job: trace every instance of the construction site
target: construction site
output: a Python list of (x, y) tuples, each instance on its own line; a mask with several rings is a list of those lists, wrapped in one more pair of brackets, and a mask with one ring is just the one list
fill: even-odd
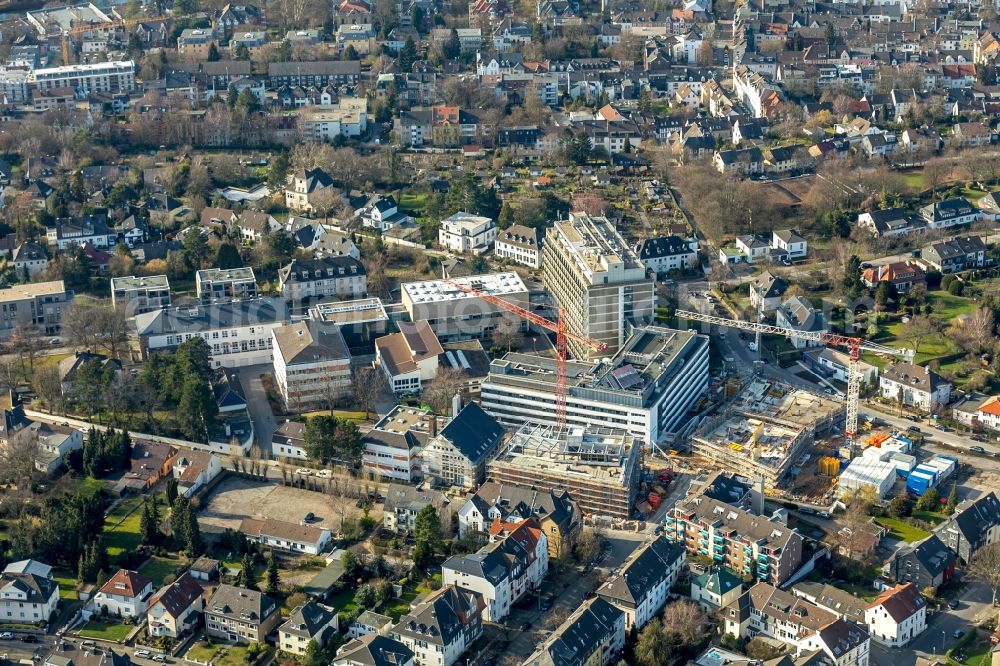
[(689, 439), (692, 455), (703, 459), (707, 468), (733, 472), (749, 478), (763, 479), (766, 489), (772, 492), (787, 485), (790, 479), (794, 479), (813, 456), (813, 446), (818, 440), (842, 434), (844, 408), (841, 402), (786, 384), (755, 376), (723, 405), (720, 413), (705, 420)]
[(559, 431), (550, 426), (524, 424), (503, 446), (495, 458), (488, 463), (487, 476), (490, 481), (533, 488), (542, 491), (568, 492), (578, 503), (585, 516), (625, 520), (631, 517), (638, 495), (641, 478), (641, 443), (625, 430), (600, 427), (571, 427), (566, 431)]

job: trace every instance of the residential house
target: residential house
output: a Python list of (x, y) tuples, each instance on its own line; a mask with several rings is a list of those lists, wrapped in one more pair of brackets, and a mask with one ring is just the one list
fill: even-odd
[(186, 634), (196, 626), (203, 612), (204, 607), (203, 588), (190, 573), (185, 572), (174, 581), (164, 586), (150, 599), (146, 615), (148, 630), (152, 637), (178, 638)]
[(991, 396), (976, 408), (976, 421), (984, 427), (994, 431), (1000, 431), (1000, 396)]
[(771, 248), (782, 251), (791, 260), (802, 259), (806, 257), (808, 253), (808, 245), (806, 239), (793, 230), (780, 230), (772, 232)]
[(288, 176), (288, 185), (285, 190), (285, 196), (286, 206), (291, 210), (299, 212), (313, 212), (321, 197), (320, 193), (325, 192), (334, 186), (333, 179), (321, 168), (317, 167), (309, 170), (299, 169)]
[(275, 383), (286, 409), (295, 414), (328, 407), (347, 393), (351, 384), (351, 357), (338, 324), (309, 320), (283, 325), (272, 330)]
[(463, 212), (458, 212), (441, 221), (438, 241), (441, 246), (452, 252), (461, 253), (469, 252), (474, 254), (481, 255), (488, 251), (497, 235), (496, 224), (492, 218)]
[(442, 585), (454, 585), (480, 593), (485, 603), (483, 619), (495, 622), (503, 620), (509, 613), (513, 604), (540, 585), (548, 569), (548, 553), (547, 540), (537, 521), (532, 518), (524, 521), (500, 539), (485, 546), (478, 552), (470, 555), (452, 556), (442, 566)]
[(635, 250), (644, 265), (659, 276), (674, 271), (685, 271), (695, 269), (700, 265), (698, 257), (698, 245), (696, 240), (689, 240), (673, 235), (669, 236), (647, 239), (637, 244)]
[(756, 234), (738, 236), (735, 240), (737, 250), (741, 252), (745, 261), (752, 264), (771, 259), (771, 246), (768, 239), (764, 236)]
[(280, 607), (278, 603), (261, 592), (222, 583), (205, 605), (205, 631), (207, 636), (219, 640), (244, 644), (262, 642), (281, 622)]
[(35, 469), (46, 474), (54, 474), (62, 468), (67, 455), (83, 448), (83, 437), (85, 430), (77, 427), (53, 423), (46, 423), (37, 421), (29, 424), (12, 436), (11, 441), (30, 443), (35, 448), (34, 457)]
[(315, 642), (317, 646), (321, 648), (332, 638), (339, 636), (339, 628), (338, 615), (334, 609), (314, 601), (310, 601), (292, 609), (287, 619), (278, 629), (278, 646), (281, 651), (294, 655), (305, 656), (310, 642)]
[(571, 551), (576, 539), (582, 528), (582, 512), (566, 491), (544, 491), (529, 487), (488, 481), (480, 486), (474, 494), (470, 495), (458, 513), (459, 538), (463, 538), (472, 533), (486, 533), (496, 521), (507, 523), (517, 522), (532, 517), (536, 518), (547, 538), (550, 560), (559, 558)]
[(867, 629), (858, 624), (841, 619), (838, 619), (802, 639), (798, 644), (800, 650), (821, 650), (835, 666), (868, 666), (870, 659), (870, 636)]
[(948, 228), (959, 225), (970, 224), (976, 220), (979, 215), (979, 210), (963, 197), (957, 197), (938, 202), (934, 202), (920, 208), (919, 215), (929, 229), (935, 229)]
[(143, 492), (155, 485), (160, 479), (172, 474), (173, 465), (178, 455), (178, 449), (166, 443), (150, 441), (137, 441), (133, 443), (130, 459), (130, 468), (114, 487), (119, 493), (124, 491)]
[(171, 303), (169, 280), (166, 275), (155, 275), (153, 276), (135, 276), (117, 277), (111, 279), (111, 293), (113, 306), (122, 308), (130, 315), (143, 313), (170, 307)]
[(207, 207), (202, 210), (199, 223), (200, 226), (210, 229), (217, 230), (225, 234), (235, 225), (239, 217), (234, 211), (228, 209), (211, 207)]
[(883, 567), (884, 577), (895, 583), (912, 583), (920, 590), (931, 588), (936, 590), (942, 585), (950, 581), (954, 574), (957, 558), (956, 554), (941, 541), (937, 535), (932, 535), (919, 542), (905, 545), (894, 553)]
[(12, 251), (11, 262), (15, 275), (19, 278), (24, 278), (28, 280), (45, 271), (48, 265), (48, 251), (42, 244), (34, 242), (23, 242)]
[(153, 593), (153, 580), (135, 571), (120, 568), (100, 589), (95, 595), (92, 604), (94, 609), (100, 609), (110, 614), (133, 618), (137, 618), (145, 614)]
[(191, 449), (178, 454), (173, 463), (173, 477), (177, 482), (179, 495), (187, 498), (191, 497), (218, 477), (223, 470), (223, 460), (217, 455), (210, 452)]
[(872, 210), (859, 214), (857, 224), (866, 228), (877, 238), (901, 236), (916, 231), (924, 230), (926, 224), (922, 218), (912, 215), (903, 207), (880, 210)]
[(398, 322), (399, 332), (377, 338), (375, 342), (376, 365), (381, 368), (392, 391), (397, 395), (404, 394), (418, 393), (422, 390), (424, 383), (434, 379), (438, 372), (438, 357), (445, 352), (427, 321), (420, 320), (413, 323), (405, 322)]
[(898, 294), (904, 294), (915, 285), (926, 285), (926, 273), (916, 262), (904, 261), (902, 262), (894, 262), (872, 266), (863, 270), (860, 277), (861, 282), (868, 288), (876, 288), (880, 282), (888, 282), (892, 284)]
[(515, 224), (498, 232), (494, 240), (494, 257), (505, 259), (536, 269), (541, 268), (541, 242), (536, 229), (517, 224)]
[(414, 653), (401, 642), (378, 634), (373, 633), (349, 641), (339, 648), (331, 666), (414, 666)]
[(416, 516), (427, 506), (433, 506), (440, 517), (448, 502), (447, 497), (438, 492), (424, 490), (422, 485), (418, 487), (389, 484), (386, 489), (383, 512), (383, 527), (388, 531), (395, 533), (412, 533), (415, 527)]
[(360, 216), (363, 226), (372, 228), (383, 233), (390, 229), (402, 225), (414, 223), (413, 218), (400, 210), (398, 204), (392, 195), (383, 196), (375, 195), (361, 208), (354, 212)]
[(769, 271), (765, 271), (750, 281), (750, 303), (752, 308), (759, 309), (765, 312), (771, 312), (777, 310), (780, 306), (785, 294), (789, 287), (788, 283), (784, 278), (774, 275)]
[(86, 351), (76, 351), (74, 354), (60, 360), (57, 366), (58, 375), (63, 396), (70, 398), (75, 395), (75, 384), (77, 375), (84, 367), (93, 368), (103, 374), (114, 377), (120, 376), (122, 372), (122, 364), (120, 360), (97, 353)]
[(270, 518), (263, 519), (243, 518), (239, 529), (251, 542), (260, 543), (266, 548), (298, 554), (318, 555), (323, 552), (330, 543), (332, 537), (331, 532), (327, 529), (305, 524), (293, 523)]
[(728, 606), (742, 595), (742, 579), (736, 577), (726, 567), (713, 566), (701, 574), (693, 578), (691, 582), (691, 599), (699, 604), (710, 613), (714, 613), (720, 609)]
[[(838, 381), (846, 384), (848, 380), (849, 367), (851, 363), (849, 354), (829, 347), (825, 347), (813, 356), (814, 361), (821, 369), (822, 374), (827, 375)], [(878, 367), (859, 359), (858, 363), (864, 385), (873, 386), (878, 377)]]
[(259, 295), (255, 276), (252, 267), (221, 269), (216, 268), (200, 270), (196, 272), (196, 291), (199, 301), (205, 304), (221, 300), (230, 301), (256, 299)]
[(966, 500), (959, 504), (955, 512), (935, 528), (934, 532), (962, 561), (968, 562), (983, 548), (1000, 540), (1000, 500), (993, 491), (974, 500)]
[(634, 552), (613, 577), (601, 584), (597, 591), (597, 596), (625, 612), (625, 631), (639, 630), (663, 608), (667, 601), (672, 587), (681, 572), (687, 570), (687, 560), (684, 548), (659, 537), (646, 543)]
[(930, 266), (942, 273), (953, 273), (971, 269), (983, 267), (987, 262), (986, 253), (987, 248), (982, 238), (975, 236), (967, 236), (934, 243), (924, 248), (921, 253), (921, 259)]
[[(777, 326), (795, 331), (799, 333), (816, 334), (828, 333), (828, 329), (823, 312), (814, 307), (808, 300), (801, 296), (795, 295), (785, 300), (775, 312)], [(795, 349), (802, 349), (813, 346), (820, 346), (825, 344), (821, 339), (796, 337), (790, 335), (786, 336)]]
[(616, 661), (624, 648), (626, 632), (625, 625), (625, 613), (602, 598), (596, 597), (586, 601), (552, 632), (524, 663), (528, 666), (541, 666), (551, 664), (561, 666), (606, 666)]
[(372, 634), (384, 636), (388, 636), (395, 623), (391, 617), (374, 612), (375, 611), (366, 610), (360, 614), (354, 622), (348, 627), (347, 636), (349, 640)]
[(952, 386), (939, 375), (928, 368), (902, 362), (898, 362), (884, 369), (880, 375), (880, 394), (883, 398), (899, 401), (902, 405), (928, 413), (933, 413), (947, 405), (950, 400)]
[(274, 459), (285, 460), (293, 459), (302, 460), (307, 460), (308, 456), (305, 449), (304, 436), (305, 426), (303, 422), (287, 419), (277, 427), (272, 437), (271, 449)]
[(245, 210), (238, 218), (235, 224), (235, 228), (239, 231), (240, 238), (245, 243), (259, 243), (263, 238), (264, 234), (279, 230), (281, 226), (274, 217), (265, 212), (250, 210)]
[(750, 176), (759, 174), (763, 172), (763, 156), (761, 150), (755, 146), (750, 148), (716, 151), (713, 158), (713, 163), (718, 171), (723, 174), (736, 174), (742, 176)]
[(362, 297), (367, 294), (367, 274), (363, 263), (352, 256), (332, 256), (314, 259), (293, 259), (290, 263), (279, 270), (279, 287), (284, 298), (289, 301), (300, 302), (306, 299), (336, 297), (342, 300)]
[(78, 219), (65, 218), (58, 220), (55, 226), (46, 228), (46, 239), (49, 246), (55, 246), (60, 250), (64, 250), (71, 245), (83, 246), (88, 243), (97, 248), (109, 248), (114, 247), (118, 239), (118, 233), (109, 227), (106, 215), (102, 214), (87, 215)]
[(485, 606), (483, 596), (478, 592), (452, 585), (448, 585), (435, 592), (403, 616), (391, 632), (391, 638), (401, 642), (414, 652), (417, 663), (423, 666), (452, 666), (457, 663), (464, 653), (482, 634), (482, 617)]
[(478, 403), (470, 402), (442, 429), (439, 435), (430, 439), (422, 452), (422, 471), (425, 479), (434, 479), (453, 486), (471, 489), (485, 481), (486, 462), (502, 440), (504, 429), (496, 419), (481, 408)]
[(8, 565), (0, 575), (0, 623), (29, 624), (48, 622), (54, 618), (60, 597), (58, 583), (52, 579), (51, 567), (32, 560), (23, 560)]
[(884, 646), (892, 648), (904, 646), (923, 632), (926, 628), (927, 604), (914, 583), (904, 583), (886, 589), (865, 609), (865, 621), (872, 639)]

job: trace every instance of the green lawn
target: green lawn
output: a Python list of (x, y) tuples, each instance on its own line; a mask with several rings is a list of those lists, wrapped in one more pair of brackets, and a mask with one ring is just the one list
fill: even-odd
[(929, 523), (933, 525), (937, 525), (945, 521), (947, 517), (943, 512), (921, 511), (915, 510), (912, 514), (913, 517), (919, 520)]
[[(977, 641), (970, 644), (965, 651), (966, 659), (964, 663), (967, 666), (988, 666), (991, 662), (991, 645), (989, 641)], [(950, 659), (948, 663), (953, 663), (954, 659)]]
[(54, 576), (53, 579), (58, 583), (60, 592), (60, 598), (68, 600), (78, 600), (79, 598), (76, 588), (77, 580), (68, 576)]
[(139, 568), (139, 572), (153, 580), (155, 587), (160, 587), (167, 576), (175, 577), (177, 569), (183, 564), (179, 559), (154, 556), (149, 559)]
[[(141, 501), (137, 501), (129, 507), (119, 505), (105, 518), (104, 543), (110, 558), (115, 558), (125, 552), (131, 552), (137, 549), (141, 544), (140, 524), (142, 513), (138, 508)], [(130, 507), (134, 510), (126, 517), (122, 518)]]
[(210, 645), (203, 642), (198, 642), (189, 649), (186, 655), (187, 658), (200, 662), (206, 663), (211, 660), (219, 650), (219, 645)]
[(247, 647), (243, 646), (228, 646), (221, 655), (217, 656), (213, 659), (214, 666), (244, 666), (247, 662)]
[(924, 179), (922, 170), (918, 171), (910, 171), (903, 174), (903, 179), (908, 187), (914, 190), (919, 191), (923, 190), (925, 186), (924, 183)]
[(950, 294), (945, 291), (938, 290), (932, 291), (928, 294), (932, 307), (933, 314), (941, 318), (946, 322), (960, 315), (970, 315), (974, 313), (978, 306), (976, 302), (971, 299)]
[(875, 522), (889, 530), (892, 537), (906, 542), (916, 542), (931, 535), (930, 533), (908, 524), (899, 519), (888, 517), (878, 517)]
[[(942, 333), (938, 333), (920, 341), (914, 362), (918, 365), (922, 365), (932, 360), (958, 352), (959, 348), (952, 339)], [(885, 327), (886, 331), (897, 340), (888, 342), (889, 346), (913, 348), (911, 344), (902, 342), (899, 337), (902, 333), (902, 328), (907, 325), (901, 322), (896, 322)], [(888, 343), (884, 340), (880, 340), (884, 344)]]
[(134, 628), (134, 626), (107, 622), (96, 620), (91, 620), (78, 632), (81, 637), (101, 639), (119, 642), (123, 641)]
[(338, 612), (349, 614), (358, 610), (358, 606), (354, 600), (355, 590), (351, 589), (336, 594), (329, 602), (331, 607)]

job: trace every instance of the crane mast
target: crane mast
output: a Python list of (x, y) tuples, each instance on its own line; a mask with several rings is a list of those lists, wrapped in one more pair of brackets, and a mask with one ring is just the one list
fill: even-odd
[(688, 311), (678, 310), (676, 314), (678, 318), (753, 332), (759, 337), (762, 334), (771, 334), (812, 341), (830, 347), (837, 347), (847, 349), (849, 354), (848, 373), (848, 386), (845, 409), (845, 436), (850, 440), (856, 438), (862, 374), (860, 359), (862, 351), (903, 357), (907, 362), (912, 362), (914, 355), (913, 350), (892, 348), (868, 341), (862, 338), (822, 332), (805, 332), (783, 327), (756, 322), (751, 322)]

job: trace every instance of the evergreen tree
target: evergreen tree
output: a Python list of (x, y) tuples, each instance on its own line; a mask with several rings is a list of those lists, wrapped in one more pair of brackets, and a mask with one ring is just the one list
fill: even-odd
[(225, 270), (243, 267), (243, 262), (238, 250), (233, 243), (226, 243), (221, 243), (217, 251), (215, 265), (217, 268)]
[(957, 483), (953, 483), (947, 500), (946, 508), (946, 512), (949, 516), (955, 512), (957, 505)]
[(413, 65), (418, 59), (418, 54), (417, 49), (412, 37), (408, 37), (402, 48), (399, 50), (398, 60), (400, 71), (404, 73), (409, 73), (412, 69)]
[(444, 45), (442, 52), (445, 58), (449, 60), (457, 59), (461, 54), (461, 42), (456, 28), (452, 28), (448, 41)]
[(168, 506), (172, 506), (178, 497), (178, 485), (177, 481), (174, 477), (170, 477), (167, 481), (166, 488), (166, 502)]
[(257, 589), (257, 584), (256, 573), (254, 569), (254, 563), (252, 554), (249, 552), (244, 555), (242, 562), (241, 582), (244, 588), (255, 590)]
[(186, 498), (181, 497), (175, 500), (171, 508), (170, 524), (173, 537), (176, 544), (180, 545), (186, 543), (186, 533), (189, 522), (188, 517), (190, 510), (189, 503)]
[(273, 551), (269, 555), (267, 564), (266, 577), (266, 592), (270, 595), (277, 595), (280, 590), (280, 585), (279, 570), (276, 558)]
[(200, 531), (200, 527), (195, 513), (188, 503), (187, 518), (187, 524), (185, 532), (185, 548), (190, 558), (199, 557), (204, 551), (204, 546)]
[(414, 562), (419, 569), (425, 569), (432, 561), (435, 554), (441, 550), (443, 541), (441, 522), (436, 508), (432, 505), (427, 505), (420, 510), (414, 522), (414, 537), (415, 541)]
[(140, 520), (140, 534), (142, 544), (147, 545), (153, 544), (156, 538), (157, 529), (154, 516), (149, 501), (143, 502), (142, 514)]

